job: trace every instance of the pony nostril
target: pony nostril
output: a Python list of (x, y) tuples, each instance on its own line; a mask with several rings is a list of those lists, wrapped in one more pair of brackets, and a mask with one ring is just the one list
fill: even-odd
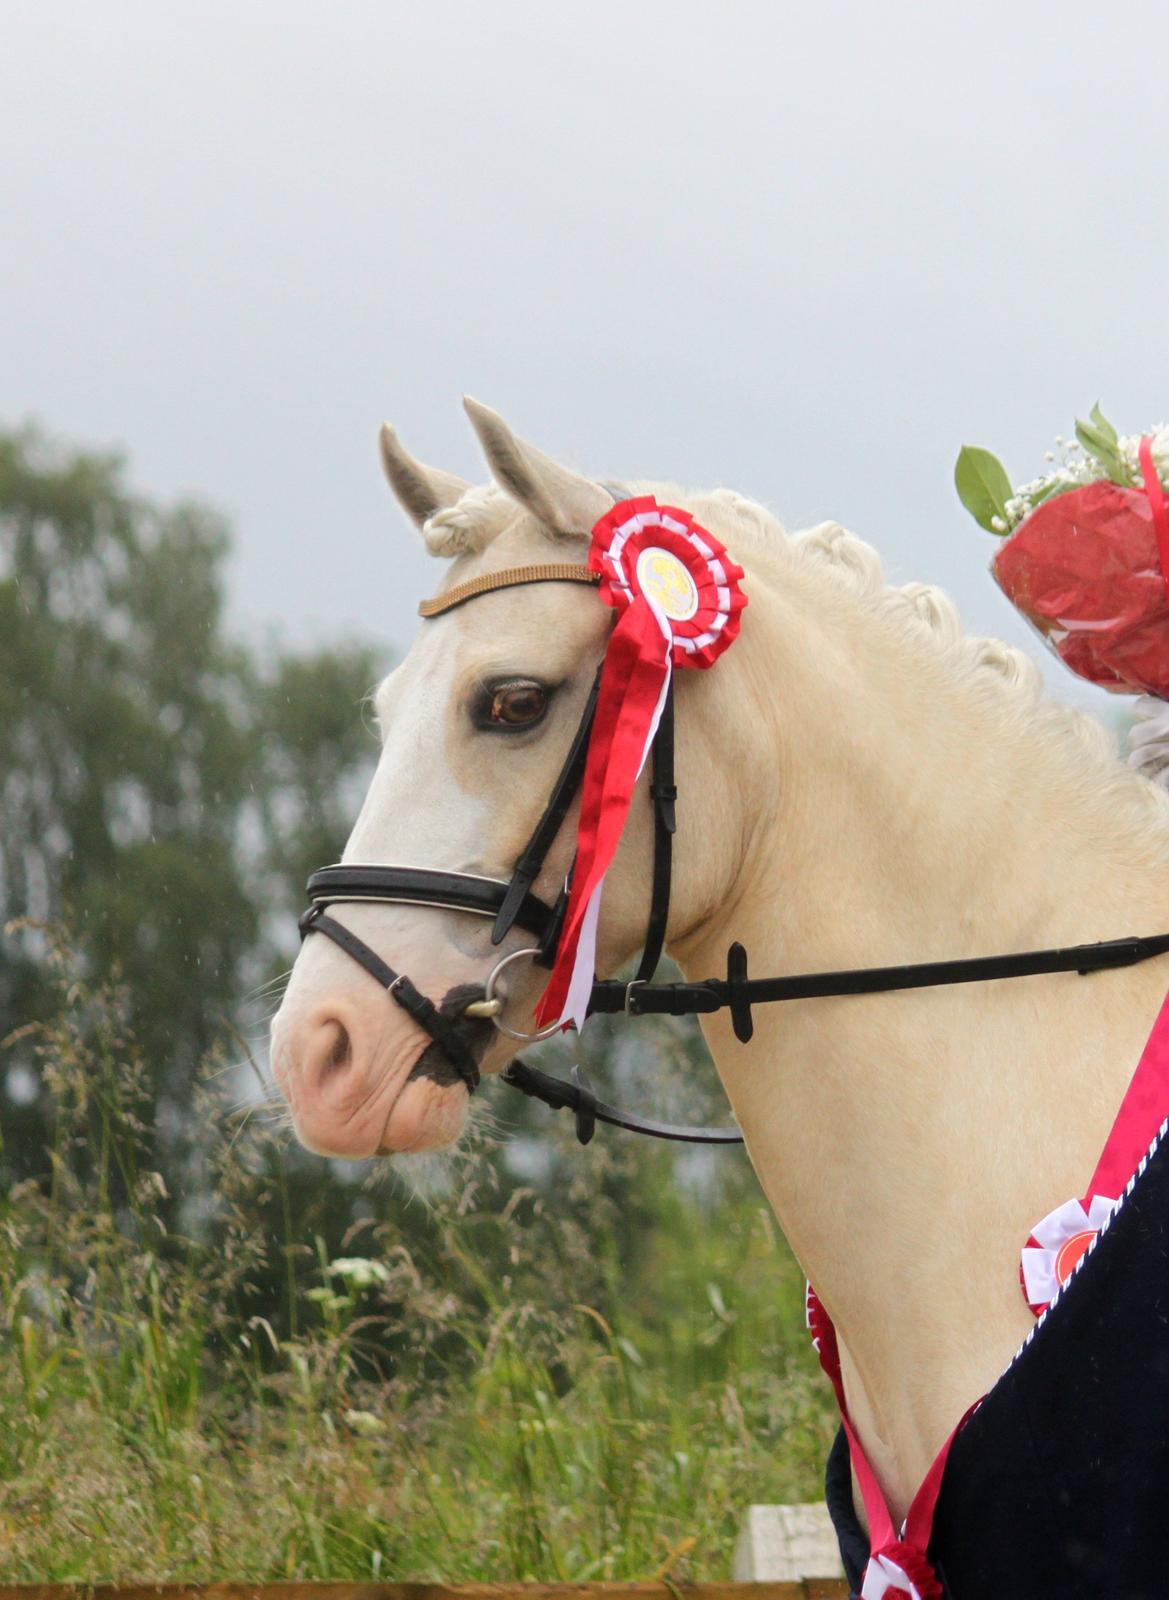
[(339, 1019), (331, 1018), (326, 1021), (323, 1026), (332, 1036), (327, 1048), (321, 1055), (322, 1078), (332, 1076), (348, 1067), (352, 1060), (352, 1046), (349, 1032)]

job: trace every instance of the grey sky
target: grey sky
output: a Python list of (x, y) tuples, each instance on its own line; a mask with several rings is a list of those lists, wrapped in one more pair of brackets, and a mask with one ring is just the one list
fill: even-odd
[(728, 484), (768, 501), (792, 527), (834, 515), (878, 546), (896, 577), (938, 580), (957, 596), (969, 625), (1036, 647), (985, 574), (992, 544), (957, 507), (949, 473), (963, 440), (995, 447), (1016, 477), (1030, 476), (1053, 439), (1098, 398), (1125, 432), (1169, 413), (1164, 7), (1153, 3), (801, 4), (597, 3), (208, 0), (10, 4), (0, 56), (0, 156), (4, 214), (0, 272), (0, 420), (34, 417), (81, 442), (123, 444), (137, 484), (164, 495), (198, 490), (235, 521), (232, 611), (245, 624), (334, 639), (350, 628), (408, 643), (414, 603), (436, 575), (391, 508), (376, 461), (375, 426), (385, 415), (424, 460), (483, 477), (458, 397), (471, 391), (548, 450), (595, 474)]

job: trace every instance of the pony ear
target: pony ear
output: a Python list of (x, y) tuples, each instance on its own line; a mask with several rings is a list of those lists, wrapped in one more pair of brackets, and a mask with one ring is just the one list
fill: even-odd
[(421, 528), (431, 515), (455, 504), (470, 486), (465, 480), (441, 470), (423, 465), (406, 452), (392, 427), (384, 422), (380, 431), (380, 446), (383, 466), (391, 487), (399, 503), (417, 527)]
[(463, 403), (492, 472), (502, 487), (555, 535), (588, 535), (597, 521), (612, 504), (612, 496), (598, 484), (563, 467), (535, 447), (517, 437), (496, 412), (465, 395)]

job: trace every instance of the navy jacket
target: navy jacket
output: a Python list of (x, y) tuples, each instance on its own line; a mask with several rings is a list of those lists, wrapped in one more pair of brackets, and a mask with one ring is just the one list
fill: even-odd
[[(1169, 1141), (1163, 1135), (1142, 1174), (1023, 1348), (953, 1444), (936, 1510), (930, 1554), (949, 1600), (1169, 1600)], [(854, 1510), (846, 1439), (841, 1430), (828, 1460), (826, 1494), (850, 1582), (858, 1588), (869, 1549)]]

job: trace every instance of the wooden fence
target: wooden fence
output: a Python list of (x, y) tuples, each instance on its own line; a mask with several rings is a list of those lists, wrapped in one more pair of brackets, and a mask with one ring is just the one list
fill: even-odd
[(670, 1580), (636, 1583), (476, 1583), (454, 1584), (420, 1583), (302, 1583), (248, 1584), (243, 1583), (132, 1585), (46, 1584), (0, 1585), (0, 1600), (518, 1600), (636, 1600), (848, 1600), (848, 1585), (840, 1579), (806, 1579), (794, 1581), (683, 1583)]
[(793, 1581), (683, 1583), (670, 1580), (634, 1583), (607, 1582), (538, 1584), (534, 1583), (327, 1583), (323, 1582), (255, 1584), (242, 1583), (135, 1585), (44, 1584), (0, 1585), (0, 1600), (514, 1600), (673, 1600), (848, 1600), (848, 1584), (841, 1579), (806, 1579)]

